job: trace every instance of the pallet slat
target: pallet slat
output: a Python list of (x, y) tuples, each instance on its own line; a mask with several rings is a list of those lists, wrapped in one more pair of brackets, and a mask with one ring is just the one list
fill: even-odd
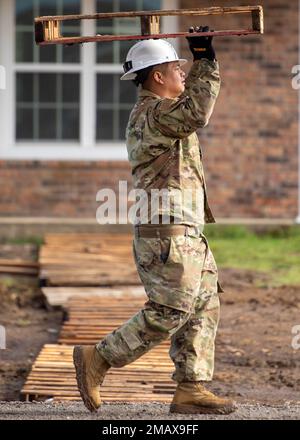
[[(252, 29), (227, 30), (203, 33), (202, 35), (227, 36), (237, 35), (260, 34), (264, 33), (263, 24), (263, 10), (262, 6), (242, 6), (238, 7), (216, 7), (187, 9), (165, 10), (139, 11), (135, 11), (108, 13), (50, 16), (39, 17), (35, 18), (35, 37), (36, 43), (40, 45), (57, 44), (78, 44), (90, 42), (119, 41), (139, 40), (151, 38), (174, 38), (190, 36), (196, 36), (185, 32), (171, 33), (160, 33), (160, 17), (165, 16), (196, 16), (219, 15), (250, 13), (252, 20)], [(100, 19), (129, 18), (136, 18), (140, 18), (141, 26), (141, 34), (137, 35), (101, 35), (91, 36), (63, 37), (60, 30), (60, 24), (65, 21), (82, 20), (86, 20), (91, 19), (96, 20)]]
[[(119, 295), (113, 296), (108, 294), (110, 289), (101, 289), (102, 296), (86, 297), (71, 297), (63, 304), (68, 313), (68, 319), (63, 325), (59, 337), (58, 344), (46, 344), (41, 351), (34, 364), (21, 393), (26, 400), (52, 397), (56, 400), (80, 400), (76, 382), (72, 358), (73, 345), (84, 344), (92, 345), (119, 326), (137, 312), (145, 302), (146, 295), (130, 296), (120, 296), (124, 290), (119, 291)], [(169, 354), (170, 341), (163, 342), (132, 363), (120, 369), (110, 368), (101, 391), (102, 400), (108, 402), (122, 401), (143, 402), (150, 401), (169, 402), (175, 386), (170, 378), (173, 367)], [(59, 288), (59, 292), (54, 292), (57, 297), (63, 292), (64, 288)], [(68, 294), (72, 293), (76, 289), (68, 288)], [(49, 288), (48, 294), (56, 289)], [(129, 293), (131, 288), (125, 288)], [(91, 292), (86, 288), (85, 293)]]
[[(105, 299), (110, 301), (110, 306), (107, 313), (114, 313), (117, 308), (122, 308), (124, 303), (129, 303), (133, 305), (140, 304), (147, 299), (143, 286), (122, 286), (100, 287), (96, 288), (90, 287), (84, 287), (80, 288), (76, 287), (44, 287), (42, 290), (47, 307), (51, 308), (60, 307), (66, 307), (69, 300), (72, 298), (74, 311), (76, 307), (81, 310), (82, 304), (87, 308), (89, 303), (93, 309), (97, 297), (104, 303)], [(118, 305), (114, 305), (110, 298), (118, 298)]]
[(132, 285), (141, 286), (141, 282), (137, 272), (132, 252), (132, 243), (133, 237), (129, 234), (110, 234), (106, 233), (98, 234), (82, 234), (47, 234), (45, 238), (45, 243), (41, 248), (39, 257), (40, 265), (40, 283), (42, 287), (61, 286), (72, 287), (95, 287), (115, 285)]
[[(149, 362), (141, 359), (121, 369), (111, 369), (106, 376), (103, 386), (101, 388), (101, 397), (104, 402), (126, 401), (139, 402), (153, 401), (156, 402), (170, 402), (175, 389), (175, 383), (169, 378), (173, 367), (171, 360), (164, 362), (162, 366), (157, 366), (157, 360), (149, 370)], [(22, 396), (27, 400), (53, 397), (55, 401), (66, 400), (81, 400), (77, 388), (72, 358), (73, 347), (65, 345), (55, 345), (47, 344), (43, 348), (36, 360), (33, 367), (21, 392)], [(146, 355), (148, 356), (155, 352), (155, 348)], [(45, 357), (48, 359), (46, 363), (44, 361)]]

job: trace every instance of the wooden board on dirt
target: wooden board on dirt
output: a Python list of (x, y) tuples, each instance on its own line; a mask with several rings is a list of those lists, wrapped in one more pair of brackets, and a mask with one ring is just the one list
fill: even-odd
[(136, 268), (132, 252), (132, 242), (133, 238), (131, 234), (111, 234), (107, 233), (91, 234), (49, 234), (45, 236), (45, 243), (41, 248), (39, 257), (40, 267), (40, 283), (42, 287), (49, 286), (77, 286), (91, 287), (115, 285), (140, 285), (141, 283)]
[(25, 275), (23, 276), (37, 276), (38, 274), (39, 267), (39, 263), (32, 261), (17, 259), (0, 259), (0, 274)]
[(50, 308), (65, 307), (70, 299), (81, 298), (85, 301), (91, 298), (117, 298), (120, 300), (130, 298), (129, 300), (136, 298), (146, 298), (143, 286), (127, 286), (120, 286), (98, 287), (45, 287), (41, 289), (44, 296), (46, 305)]
[[(171, 374), (173, 370), (173, 364), (168, 355), (168, 346), (165, 345), (164, 351), (154, 349), (136, 361), (120, 369), (111, 368), (108, 372), (101, 390), (101, 395), (103, 402), (109, 403), (118, 402), (153, 402), (170, 403), (175, 389), (175, 383), (171, 379)], [(44, 400), (52, 397), (54, 401), (75, 400), (81, 400), (77, 387), (74, 368), (72, 358), (73, 347), (64, 345), (52, 345), (44, 346), (35, 362), (29, 375), (20, 393), (26, 401), (34, 400)]]

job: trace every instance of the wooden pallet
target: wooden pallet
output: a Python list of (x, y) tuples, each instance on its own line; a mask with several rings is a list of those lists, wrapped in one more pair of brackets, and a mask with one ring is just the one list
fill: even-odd
[(110, 234), (106, 233), (92, 234), (64, 234), (49, 234), (45, 236), (45, 243), (41, 248), (39, 257), (40, 263), (40, 283), (42, 287), (49, 286), (82, 286), (86, 287), (110, 285), (140, 285), (141, 283), (136, 268), (132, 252), (132, 235), (128, 234)]
[(0, 274), (11, 274), (16, 275), (33, 276), (37, 276), (38, 274), (39, 264), (35, 262), (31, 261), (16, 259), (0, 259)]
[[(72, 358), (73, 346), (79, 344), (87, 345), (94, 344), (134, 315), (148, 299), (142, 286), (123, 286), (118, 289), (114, 286), (99, 288), (78, 287), (42, 288), (50, 305), (63, 305), (67, 312), (67, 321), (63, 324), (59, 338), (59, 344), (44, 346), (35, 362), (23, 388), (21, 394), (26, 400), (54, 398), (54, 400), (81, 400), (77, 388)], [(64, 281), (68, 280), (69, 270), (74, 272), (74, 282), (78, 283), (78, 272), (81, 277), (86, 276), (88, 267), (97, 264), (102, 267), (104, 261), (109, 261), (108, 272), (109, 278), (124, 283), (124, 278), (119, 271), (119, 262), (128, 259), (131, 254), (132, 237), (128, 235), (88, 234), (50, 234), (45, 237), (45, 243), (40, 255), (40, 263), (50, 282), (57, 279), (57, 266), (60, 265)], [(135, 362), (121, 369), (110, 369), (101, 392), (103, 402), (147, 402), (151, 401), (170, 402), (176, 385), (170, 379), (173, 366), (168, 354), (169, 348), (169, 340), (150, 351)]]
[[(168, 346), (160, 347), (159, 350), (155, 348), (141, 358), (129, 365), (120, 369), (110, 369), (101, 388), (101, 395), (103, 402), (170, 402), (173, 393), (175, 388), (175, 383), (169, 378), (173, 368), (172, 362), (168, 359)], [(73, 346), (50, 344), (44, 346), (34, 364), (25, 384), (22, 389), (21, 394), (26, 401), (34, 400), (42, 400), (53, 397), (55, 401), (70, 400), (81, 400), (77, 387), (74, 368), (72, 358)]]
[[(139, 310), (147, 299), (146, 295), (142, 296), (128, 296), (80, 297), (71, 297), (65, 305), (68, 312), (68, 317), (62, 328), (59, 338), (59, 345), (45, 345), (34, 363), (31, 371), (21, 392), (22, 396), (27, 400), (53, 398), (57, 400), (80, 400), (75, 379), (75, 373), (72, 360), (73, 345), (86, 345), (94, 344), (110, 332), (122, 324)], [(102, 389), (101, 394), (104, 402), (124, 401), (129, 402), (170, 402), (174, 389), (174, 382), (170, 379), (173, 366), (168, 354), (169, 348), (169, 341), (165, 341), (150, 351), (133, 363), (121, 369), (110, 369)]]
[(120, 298), (105, 297), (99, 298), (71, 298), (67, 305), (67, 320), (62, 327), (59, 338), (59, 343), (75, 345), (79, 344), (86, 345), (94, 344), (112, 331), (120, 326), (134, 315), (141, 309), (148, 298), (144, 295), (140, 297), (125, 296)]
[[(263, 8), (260, 6), (243, 6), (239, 7), (217, 7), (186, 9), (168, 10), (136, 11), (109, 13), (102, 13), (86, 15), (45, 16), (35, 18), (35, 35), (36, 43), (40, 45), (59, 44), (74, 44), (92, 42), (139, 40), (153, 38), (171, 38), (196, 36), (187, 32), (169, 33), (160, 33), (160, 17), (165, 16), (199, 16), (218, 15), (237, 14), (246, 13), (251, 14), (252, 22), (252, 27), (248, 29), (228, 30), (209, 32), (204, 33), (201, 35), (227, 36), (238, 35), (261, 34), (264, 32), (263, 27)], [(84, 20), (92, 19), (96, 20), (101, 19), (113, 19), (115, 18), (140, 18), (141, 26), (141, 34), (137, 35), (105, 35), (87, 36), (63, 37), (61, 31), (61, 22), (65, 21)]]
[(97, 288), (89, 287), (45, 287), (41, 289), (44, 296), (47, 308), (55, 308), (62, 307), (67, 308), (68, 302), (71, 298), (108, 298), (119, 298), (121, 299), (128, 296), (131, 298), (141, 297), (145, 296), (145, 292), (143, 286), (111, 286), (107, 287), (101, 287)]

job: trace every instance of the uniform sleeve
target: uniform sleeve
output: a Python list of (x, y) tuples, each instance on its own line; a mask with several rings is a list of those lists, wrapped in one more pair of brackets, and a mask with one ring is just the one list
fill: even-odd
[(188, 136), (199, 128), (203, 128), (207, 125), (212, 114), (213, 110), (220, 88), (220, 82), (219, 65), (217, 61), (212, 61), (204, 59), (194, 61), (186, 80), (186, 86), (185, 90), (178, 100), (163, 98), (150, 107), (150, 113), (149, 117), (150, 123), (164, 135), (180, 138), (184, 138)]

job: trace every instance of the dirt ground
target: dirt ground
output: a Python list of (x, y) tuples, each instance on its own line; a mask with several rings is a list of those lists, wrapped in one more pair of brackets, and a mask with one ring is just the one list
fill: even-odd
[[(211, 390), (224, 395), (234, 397), (241, 405), (234, 417), (247, 418), (252, 417), (265, 418), (299, 418), (300, 390), (300, 349), (296, 350), (292, 348), (292, 327), (300, 324), (300, 287), (287, 287), (269, 288), (267, 279), (262, 279), (265, 288), (254, 287), (254, 282), (260, 275), (254, 272), (229, 269), (220, 271), (220, 281), (225, 291), (221, 296), (222, 309), (221, 318), (216, 344), (216, 360), (214, 380), (210, 386)], [(10, 278), (0, 276), (0, 324), (6, 326), (8, 350), (0, 350), (0, 401), (16, 401), (20, 399), (19, 392), (34, 360), (44, 343), (56, 343), (63, 315), (60, 311), (50, 312), (45, 309), (36, 278), (15, 276)], [(116, 419), (125, 417), (124, 411), (134, 418), (132, 414), (141, 418), (144, 413), (155, 418), (166, 418), (167, 410), (166, 405), (107, 405)], [(43, 418), (43, 411), (49, 409), (41, 404), (0, 404), (0, 418), (4, 418), (4, 412), (8, 417), (27, 417), (25, 413), (35, 411)], [(0, 258), (18, 257), (35, 260), (37, 256), (37, 248), (33, 245), (0, 245)], [(78, 404), (70, 405), (66, 404), (60, 407), (56, 405), (50, 405), (49, 417), (57, 418), (65, 416), (71, 418), (72, 411), (84, 418), (88, 418), (83, 407)], [(104, 416), (108, 412), (104, 409)]]
[[(58, 335), (62, 320), (62, 311), (49, 312), (45, 309), (43, 299), (38, 285), (38, 281), (35, 277), (9, 276), (2, 274), (0, 278), (0, 324), (6, 328), (6, 350), (0, 350), (0, 400), (11, 401), (20, 400), (20, 391), (31, 368), (33, 362), (42, 347), (46, 343), (55, 343)], [(37, 260), (37, 248), (33, 245), (0, 245), (0, 258), (19, 258), (33, 261)]]

